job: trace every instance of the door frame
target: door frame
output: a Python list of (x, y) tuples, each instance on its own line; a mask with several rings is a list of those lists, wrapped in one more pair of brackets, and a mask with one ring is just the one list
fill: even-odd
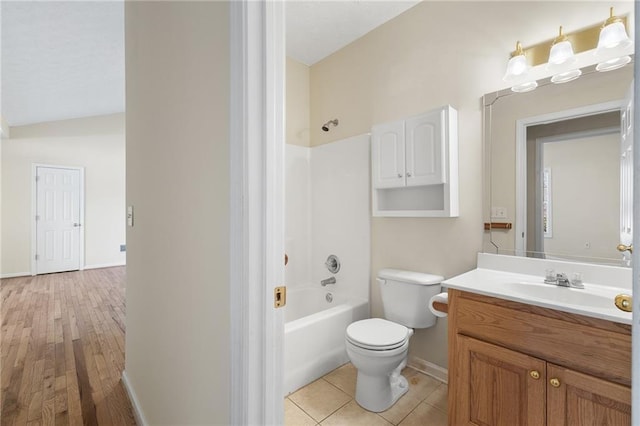
[(31, 263), (30, 261), (31, 268), (30, 272), (32, 276), (38, 275), (36, 258), (37, 246), (37, 223), (36, 219), (37, 211), (37, 184), (36, 180), (38, 167), (42, 167), (58, 169), (76, 170), (79, 171), (80, 186), (79, 193), (79, 208), (80, 206), (79, 220), (82, 225), (79, 230), (80, 231), (79, 240), (79, 270), (84, 270), (85, 264), (85, 256), (84, 252), (85, 240), (85, 194), (84, 167), (57, 165), (37, 163), (32, 163), (31, 172), (31, 240), (30, 249)]
[(284, 328), (283, 309), (274, 309), (274, 288), (284, 281), (284, 165), (285, 73), (284, 2), (244, 0), (230, 2), (230, 255), (230, 363), (230, 424), (284, 424), (283, 360)]

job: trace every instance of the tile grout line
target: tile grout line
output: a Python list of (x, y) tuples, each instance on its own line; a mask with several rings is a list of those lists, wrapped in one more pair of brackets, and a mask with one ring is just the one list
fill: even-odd
[[(286, 399), (287, 399), (302, 411), (318, 425), (321, 423), (318, 421), (302, 407), (294, 401), (287, 396)], [(326, 417), (328, 418), (331, 414), (330, 415)], [(322, 420), (324, 421), (326, 418)]]

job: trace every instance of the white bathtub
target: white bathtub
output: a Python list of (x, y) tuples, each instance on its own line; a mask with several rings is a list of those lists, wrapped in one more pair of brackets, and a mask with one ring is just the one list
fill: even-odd
[[(287, 293), (287, 304), (285, 308), (284, 363), (285, 368), (284, 387), (286, 395), (317, 379), (348, 361), (344, 341), (346, 328), (352, 322), (369, 317), (368, 300), (348, 300), (339, 294), (320, 287), (292, 288)], [(330, 292), (334, 300), (328, 303), (325, 296)]]

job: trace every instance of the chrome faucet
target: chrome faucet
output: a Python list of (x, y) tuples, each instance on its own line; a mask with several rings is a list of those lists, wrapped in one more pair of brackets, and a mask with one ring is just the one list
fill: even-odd
[(334, 277), (330, 277), (330, 278), (322, 280), (321, 283), (322, 286), (325, 286), (329, 284), (336, 284), (336, 278)]
[(564, 273), (558, 273), (556, 277), (556, 285), (562, 287), (570, 287), (570, 282), (566, 274)]
[(548, 270), (544, 282), (550, 284), (556, 285), (560, 287), (567, 287), (580, 289), (584, 289), (584, 285), (582, 282), (581, 274), (577, 273), (574, 274), (572, 279), (570, 281), (565, 273), (561, 273), (555, 274), (552, 270)]

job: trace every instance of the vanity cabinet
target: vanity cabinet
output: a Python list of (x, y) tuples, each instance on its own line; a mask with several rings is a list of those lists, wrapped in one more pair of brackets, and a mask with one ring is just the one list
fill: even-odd
[(376, 125), (372, 129), (372, 194), (374, 216), (433, 216), (450, 217), (458, 215), (457, 136), (457, 112), (450, 105), (423, 114), (394, 122)]
[(607, 425), (618, 426), (631, 425), (631, 331), (630, 326), (451, 289), (449, 296), (449, 425), (526, 425), (569, 426)]

